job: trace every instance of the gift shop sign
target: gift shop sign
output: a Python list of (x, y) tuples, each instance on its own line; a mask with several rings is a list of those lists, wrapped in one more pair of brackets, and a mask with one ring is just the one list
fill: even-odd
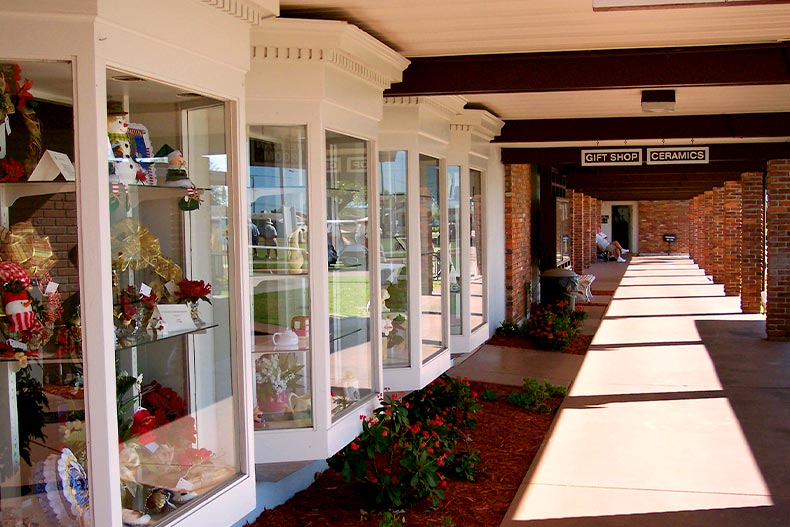
[(607, 149), (581, 150), (582, 158), (582, 166), (611, 166), (638, 165), (642, 164), (642, 148), (636, 148), (634, 149)]
[[(645, 164), (650, 165), (685, 164), (709, 164), (709, 147), (704, 147), (666, 147), (646, 148)], [(581, 166), (616, 166), (643, 165), (643, 148), (632, 148), (630, 149), (603, 149), (581, 150)]]

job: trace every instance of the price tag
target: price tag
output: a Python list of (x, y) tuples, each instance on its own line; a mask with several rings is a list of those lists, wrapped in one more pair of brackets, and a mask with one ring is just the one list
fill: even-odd
[(25, 351), (29, 348), (28, 347), (25, 343), (23, 343), (14, 339), (9, 338), (6, 342), (7, 344), (13, 348), (18, 349)]
[(185, 304), (159, 304), (157, 307), (161, 320), (164, 324), (169, 332), (188, 331), (196, 329), (197, 327), (191, 317), (189, 307)]
[(193, 484), (187, 480), (180, 478), (178, 482), (177, 481), (176, 489), (189, 492), (190, 491), (194, 488)]
[(46, 295), (50, 295), (56, 293), (60, 284), (53, 281), (50, 281), (47, 285), (44, 292)]
[(168, 292), (172, 295), (176, 295), (174, 294), (178, 291), (178, 287), (172, 280), (165, 283), (165, 287)]
[(144, 283), (141, 283), (139, 292), (140, 296), (150, 296), (152, 290), (150, 286)]

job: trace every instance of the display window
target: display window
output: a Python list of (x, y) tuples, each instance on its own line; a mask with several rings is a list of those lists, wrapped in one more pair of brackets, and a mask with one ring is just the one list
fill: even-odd
[(444, 350), (446, 346), (444, 335), (443, 310), (444, 281), (443, 272), (441, 236), (442, 232), (443, 204), (442, 179), (440, 175), (441, 164), (439, 159), (421, 154), (419, 159), (420, 173), (420, 220), (421, 298), (420, 302), (421, 312), (422, 356), (423, 363)]
[(407, 266), (408, 258), (408, 216), (407, 151), (379, 152), (379, 178), (381, 245), (382, 327), (382, 342), (383, 364), (385, 368), (411, 367), (409, 319), (409, 274)]
[(470, 181), (469, 210), (470, 239), (469, 256), (469, 269), (470, 291), (469, 297), (471, 328), (473, 332), (488, 322), (486, 297), (487, 291), (486, 270), (486, 216), (484, 208), (483, 191), (483, 175), (480, 170), (470, 169), (469, 176)]
[(371, 292), (371, 258), (375, 258), (376, 252), (369, 254), (370, 188), (368, 161), (369, 141), (326, 130), (327, 194), (327, 219), (326, 224), (329, 310), (329, 333), (328, 338), (332, 417), (335, 419), (374, 392), (376, 370), (375, 349), (373, 344), (370, 303), (380, 296)]
[(256, 430), (308, 427), (313, 426), (311, 376), (310, 285), (308, 240), (309, 230), (307, 150), (306, 126), (250, 126), (248, 195), (249, 219), (249, 245), (252, 297), (254, 375), (256, 402), (253, 418)]
[(448, 166), (448, 177), (447, 181), (448, 193), (448, 244), (450, 261), (449, 262), (449, 288), (450, 304), (449, 319), (451, 335), (460, 335), (463, 331), (463, 310), (465, 297), (460, 274), (462, 267), (461, 257), (462, 253), (461, 240), (462, 225), (461, 220), (461, 171), (459, 165)]

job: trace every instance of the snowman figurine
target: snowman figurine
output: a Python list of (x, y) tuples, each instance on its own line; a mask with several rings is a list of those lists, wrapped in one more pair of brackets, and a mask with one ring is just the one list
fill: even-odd
[(132, 144), (127, 113), (122, 110), (117, 103), (110, 103), (108, 110), (108, 138), (112, 155), (110, 161), (111, 182), (121, 184), (126, 187), (137, 182), (145, 183), (147, 179), (147, 174), (143, 167), (132, 158)]
[(2, 301), (9, 326), (9, 332), (13, 333), (35, 329), (41, 327), (41, 324), (32, 308), (32, 302), (27, 289), (30, 285), (30, 279), (26, 271), (17, 264), (10, 261), (1, 261), (0, 266), (0, 279), (3, 285)]

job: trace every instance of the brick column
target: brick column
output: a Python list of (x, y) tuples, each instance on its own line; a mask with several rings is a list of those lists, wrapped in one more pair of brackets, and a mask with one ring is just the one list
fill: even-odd
[(710, 273), (713, 277), (714, 283), (723, 283), (724, 271), (724, 244), (725, 240), (724, 225), (724, 191), (723, 187), (717, 187), (713, 189), (712, 231), (710, 252), (712, 260), (710, 267)]
[(701, 243), (700, 266), (707, 274), (711, 274), (710, 266), (712, 261), (710, 250), (711, 240), (711, 235), (713, 228), (712, 222), (713, 200), (713, 191), (707, 191), (703, 194), (702, 201), (701, 227), (700, 238)]
[(695, 197), (690, 200), (689, 211), (689, 256), (692, 261), (696, 261), (696, 247), (697, 243), (696, 236), (697, 238), (696, 225), (698, 202), (698, 197)]
[(593, 221), (592, 196), (584, 195), (584, 239), (585, 243), (584, 248), (584, 266), (587, 267), (592, 263), (595, 257), (594, 246), (595, 234)]
[(768, 261), (766, 317), (768, 340), (790, 340), (790, 159), (769, 160), (766, 180), (767, 184), (768, 201), (766, 211)]
[(741, 219), (742, 215), (741, 204), (741, 185), (739, 181), (725, 181), (724, 186), (724, 286), (726, 295), (740, 295), (741, 289)]
[(573, 191), (567, 191), (566, 196), (570, 199), (571, 213), (571, 234), (572, 238), (571, 245), (571, 263), (574, 271), (578, 274), (583, 274), (584, 266), (584, 258), (586, 242), (585, 238), (583, 214), (584, 195), (582, 193)]
[(743, 313), (761, 313), (761, 293), (763, 288), (764, 258), (764, 219), (763, 210), (764, 204), (763, 173), (742, 173), (741, 180), (742, 191), (741, 252), (741, 309)]
[(531, 169), (530, 165), (505, 165), (505, 253), (506, 265), (505, 269), (506, 307), (505, 315), (508, 320), (517, 322), (523, 319), (526, 315), (528, 304), (526, 285), (531, 282), (531, 272), (530, 205), (530, 187)]

